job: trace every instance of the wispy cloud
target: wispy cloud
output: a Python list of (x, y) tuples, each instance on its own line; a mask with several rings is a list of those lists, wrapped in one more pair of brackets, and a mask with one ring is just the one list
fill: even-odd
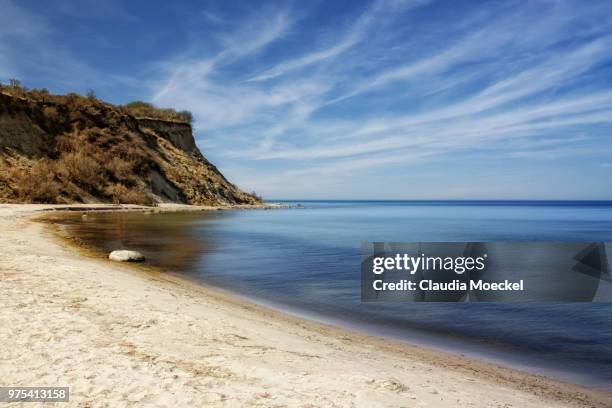
[(426, 0), (416, 0), (401, 2), (397, 2), (382, 0), (378, 0), (370, 5), (356, 21), (351, 25), (338, 42), (329, 47), (300, 56), (294, 59), (282, 62), (271, 68), (249, 79), (249, 81), (259, 81), (268, 80), (323, 61), (335, 58), (362, 41), (367, 37), (368, 33), (376, 23), (385, 18), (392, 18), (393, 14), (399, 11), (420, 6), (430, 1)]
[(19, 38), (29, 38), (39, 36), (48, 32), (48, 28), (44, 22), (19, 7), (11, 0), (0, 0), (0, 9), (3, 11), (0, 14), (0, 38), (3, 39), (13, 36)]
[[(158, 85), (152, 98), (154, 102), (164, 105), (188, 108), (199, 118), (198, 125), (203, 124), (207, 129), (226, 128), (248, 122), (257, 125), (257, 114), (265, 110), (271, 110), (294, 99), (296, 90), (284, 89), (250, 89), (238, 83), (229, 83), (218, 79), (223, 75), (223, 70), (240, 60), (257, 54), (281, 38), (291, 26), (293, 22), (288, 10), (281, 9), (272, 11), (268, 9), (264, 12), (259, 11), (247, 17), (234, 30), (216, 35), (220, 50), (210, 55), (199, 56), (197, 50), (168, 63), (169, 74)], [(308, 85), (294, 87), (308, 93)]]

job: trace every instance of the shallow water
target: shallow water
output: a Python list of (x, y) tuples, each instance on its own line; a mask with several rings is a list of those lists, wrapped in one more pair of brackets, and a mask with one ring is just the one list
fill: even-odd
[(69, 214), (61, 221), (68, 231), (89, 245), (104, 251), (125, 248), (140, 250), (152, 264), (206, 283), (228, 289), (256, 301), (307, 317), (406, 341), (451, 350), (593, 387), (612, 389), (612, 304), (598, 303), (451, 303), (360, 303), (361, 242), (472, 241), (612, 241), (612, 202), (395, 202), (317, 201), (304, 203), (305, 209), (256, 210), (153, 214), (123, 213), (101, 213), (82, 218), (80, 214)]

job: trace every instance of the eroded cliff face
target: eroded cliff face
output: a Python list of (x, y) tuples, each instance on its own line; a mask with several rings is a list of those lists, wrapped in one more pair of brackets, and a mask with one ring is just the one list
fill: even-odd
[(158, 202), (172, 202), (205, 205), (256, 204), (260, 201), (255, 197), (240, 190), (226, 179), (201, 153), (196, 145), (190, 124), (149, 118), (135, 118), (114, 105), (73, 95), (52, 97), (47, 100), (33, 100), (0, 93), (0, 200), (6, 202), (46, 202), (59, 203), (82, 202), (113, 202), (147, 204)]
[(169, 141), (176, 147), (188, 153), (200, 154), (199, 150), (196, 145), (193, 135), (191, 125), (187, 123), (149, 118), (137, 118), (138, 125), (141, 129), (151, 131)]

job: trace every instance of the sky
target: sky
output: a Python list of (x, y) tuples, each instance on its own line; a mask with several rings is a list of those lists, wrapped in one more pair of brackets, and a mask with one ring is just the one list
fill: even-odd
[(27, 88), (46, 88), (55, 93), (94, 91), (99, 98), (121, 104), (137, 99), (194, 113), (196, 142), (202, 151), (235, 185), (273, 199), (612, 199), (612, 1), (463, 1), (422, 0), (338, 1), (236, 1), (0, 0), (0, 83), (18, 77)]

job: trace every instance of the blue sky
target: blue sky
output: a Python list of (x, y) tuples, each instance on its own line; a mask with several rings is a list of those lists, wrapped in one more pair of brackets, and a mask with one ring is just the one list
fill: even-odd
[(406, 199), (612, 199), (612, 1), (444, 1), (426, 0), (301, 2), (56, 0), (52, 1), (0, 0), (0, 81), (17, 76), (27, 87), (45, 87), (54, 92), (94, 90), (99, 97), (120, 104), (139, 99), (194, 112), (197, 142), (205, 155), (239, 186), (269, 198)]

